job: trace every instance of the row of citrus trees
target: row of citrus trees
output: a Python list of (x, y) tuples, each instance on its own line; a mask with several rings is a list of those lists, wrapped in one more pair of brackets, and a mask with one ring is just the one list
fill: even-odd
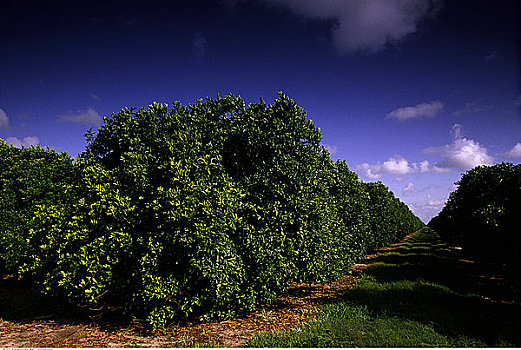
[(519, 262), (521, 258), (521, 164), (502, 163), (491, 166), (479, 166), (466, 172), (457, 184), (457, 189), (451, 193), (449, 199), (439, 215), (435, 217), (429, 222), (429, 226), (437, 231), (445, 240), (459, 244), (467, 251), (481, 258), (510, 265), (512, 276), (517, 276), (517, 280), (521, 282), (521, 271)]
[(252, 309), (257, 303), (271, 301), (286, 289), (289, 282), (322, 282), (345, 274), (354, 263), (370, 250), (387, 245), (424, 224), (381, 183), (364, 183), (342, 162), (333, 162), (326, 149), (320, 145), (321, 133), (292, 100), (281, 94), (272, 106), (262, 101), (246, 105), (240, 97), (228, 96), (224, 98), (201, 100), (185, 106), (177, 102), (170, 106), (154, 103), (146, 109), (124, 109), (108, 118), (96, 133), (88, 131), (86, 151), (74, 162), (66, 155), (38, 148), (16, 149), (0, 141), (0, 212), (0, 265), (7, 273), (19, 274), (32, 281), (45, 293), (61, 296), (90, 308), (119, 305), (138, 318), (146, 318), (153, 327), (162, 327), (176, 317), (227, 317), (241, 311)]

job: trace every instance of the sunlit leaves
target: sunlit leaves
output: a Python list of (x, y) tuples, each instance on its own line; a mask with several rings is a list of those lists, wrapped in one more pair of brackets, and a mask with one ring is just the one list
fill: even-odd
[[(422, 223), (383, 184), (365, 184), (342, 162), (333, 162), (325, 148), (320, 145), (322, 135), (293, 100), (282, 94), (271, 106), (262, 100), (246, 105), (239, 96), (203, 100), (184, 106), (176, 101), (170, 106), (157, 103), (138, 109), (126, 108), (104, 119), (105, 123), (95, 132), (91, 130), (86, 134), (88, 146), (74, 165), (69, 161), (67, 170), (76, 177), (65, 177), (59, 200), (48, 201), (32, 208), (24, 219), (27, 234), (3, 236), (9, 252), (25, 257), (11, 265), (21, 273), (34, 278), (40, 289), (97, 310), (107, 305), (119, 304), (136, 317), (147, 320), (154, 327), (163, 327), (178, 317), (227, 317), (241, 311), (253, 309), (257, 303), (274, 301), (292, 281), (312, 283), (328, 281), (347, 273), (351, 265), (372, 249), (385, 245), (420, 227)], [(9, 202), (18, 205), (26, 197), (4, 190)], [(9, 156), (11, 149), (2, 143), (2, 152)], [(34, 177), (26, 181), (39, 188)], [(26, 248), (23, 254), (19, 242)]]

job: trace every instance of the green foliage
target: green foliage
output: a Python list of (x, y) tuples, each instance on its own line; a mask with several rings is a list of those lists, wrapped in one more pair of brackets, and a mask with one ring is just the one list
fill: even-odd
[(519, 276), (519, 260), (521, 256), (521, 235), (519, 235), (519, 217), (521, 217), (521, 165), (514, 165), (510, 163), (503, 163), (492, 166), (479, 166), (466, 172), (457, 184), (458, 188), (450, 194), (449, 200), (438, 216), (430, 221), (429, 226), (438, 231), (442, 237), (449, 241), (462, 245), (466, 250), (480, 257), (494, 260), (509, 264), (516, 269), (514, 275)]
[(48, 206), (65, 201), (70, 197), (70, 184), (74, 182), (76, 176), (71, 158), (65, 153), (59, 154), (48, 149), (46, 150), (39, 147), (23, 148), (19, 149), (8, 145), (5, 141), (0, 139), (0, 271), (6, 274), (16, 274), (18, 267), (26, 263), (29, 255), (33, 254), (37, 248), (31, 241), (30, 232), (33, 214), (40, 207)]
[(365, 189), (369, 196), (370, 229), (371, 235), (367, 236), (367, 245), (369, 249), (374, 249), (379, 247), (386, 246), (402, 238), (409, 233), (415, 231), (423, 226), (423, 223), (410, 211), (406, 205), (397, 198), (394, 195), (386, 186), (379, 182), (375, 183), (364, 183)]
[(287, 331), (259, 334), (243, 345), (250, 348), (266, 347), (271, 348), (358, 347), (369, 348), (397, 347), (518, 347), (521, 343), (519, 305), (508, 303), (500, 303), (481, 296), (494, 297), (494, 290), (481, 290), (483, 282), (476, 283), (477, 276), (484, 273), (482, 266), (461, 261), (431, 230), (424, 228), (413, 235), (398, 248), (380, 255), (370, 263), (357, 283), (356, 288), (348, 289), (343, 296), (323, 306), (316, 320)]
[(246, 105), (240, 97), (230, 96), (214, 100), (208, 99), (184, 106), (177, 102), (170, 106), (156, 103), (138, 110), (126, 108), (106, 118), (103, 127), (87, 133), (88, 147), (73, 166), (77, 177), (66, 186), (71, 196), (39, 206), (31, 212), (31, 224), (24, 239), (30, 246), (26, 259), (15, 264), (19, 272), (32, 277), (43, 291), (95, 309), (114, 304), (121, 305), (135, 317), (146, 318), (153, 327), (161, 327), (178, 317), (221, 318), (254, 308), (258, 302), (270, 302), (283, 292), (291, 281), (322, 282), (346, 274), (350, 266), (370, 250), (389, 243), (424, 225), (382, 184), (365, 184), (342, 162), (333, 162), (325, 148), (320, 145), (321, 133), (291, 99), (281, 94), (272, 106), (262, 101)]

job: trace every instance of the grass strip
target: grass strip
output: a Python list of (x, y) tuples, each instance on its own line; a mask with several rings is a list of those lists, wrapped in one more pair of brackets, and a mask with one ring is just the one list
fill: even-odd
[(464, 259), (456, 252), (451, 250), (429, 229), (425, 227), (396, 249), (377, 256), (365, 270), (355, 289), (346, 291), (341, 300), (323, 306), (321, 314), (317, 320), (286, 332), (260, 334), (244, 345), (250, 347), (521, 347), (521, 321), (519, 317), (521, 309), (518, 304), (500, 303), (483, 295), (497, 295), (495, 278), (483, 279), (481, 265)]

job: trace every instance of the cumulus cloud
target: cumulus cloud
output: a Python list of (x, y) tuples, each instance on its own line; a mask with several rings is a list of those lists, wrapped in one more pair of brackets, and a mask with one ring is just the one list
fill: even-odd
[(386, 115), (386, 119), (395, 119), (399, 121), (403, 121), (411, 119), (416, 119), (425, 117), (430, 118), (434, 117), (443, 109), (444, 105), (441, 101), (436, 100), (429, 103), (423, 103), (413, 106), (405, 107), (397, 109), (391, 112)]
[[(399, 42), (409, 35), (418, 31), (420, 25), (426, 20), (435, 16), (442, 4), (443, 0), (323, 0), (319, 1), (313, 0), (259, 0), (259, 2), (290, 9), (294, 13), (305, 18), (332, 21), (334, 25), (332, 33), (334, 43), (339, 53), (344, 54), (352, 52), (362, 52), (373, 53), (384, 49), (388, 44)], [(228, 6), (235, 1), (225, 0)]]
[(74, 114), (71, 113), (63, 115), (58, 115), (58, 122), (69, 122), (74, 123), (85, 124), (100, 125), (102, 121), (102, 117), (92, 108), (90, 107), (85, 111), (79, 111)]
[(521, 143), (517, 143), (513, 148), (513, 149), (505, 153), (505, 156), (509, 158), (521, 158)]
[(397, 155), (382, 163), (372, 164), (365, 163), (355, 166), (356, 169), (363, 172), (363, 174), (372, 179), (380, 178), (383, 174), (402, 175), (413, 173), (417, 171), (417, 164), (410, 164), (404, 157)]
[[(359, 164), (354, 167), (354, 169), (361, 172), (365, 176), (372, 179), (376, 179), (380, 178), (384, 175), (397, 175), (401, 176), (409, 174), (433, 172), (438, 173), (448, 172), (451, 170), (436, 164), (430, 164), (430, 162), (426, 160), (419, 162), (421, 163), (410, 162), (400, 155), (392, 156), (386, 161), (382, 163), (371, 164), (367, 163)], [(404, 179), (400, 177), (394, 180), (401, 182)]]
[(419, 163), (419, 171), (422, 173), (430, 172), (439, 173), (449, 172), (451, 170), (450, 169), (442, 167), (436, 164), (430, 164), (430, 162), (426, 160), (423, 161)]
[(439, 154), (443, 157), (443, 160), (435, 165), (435, 166), (441, 170), (446, 169), (452, 169), (467, 170), (475, 167), (479, 165), (490, 165), (494, 162), (494, 158), (488, 154), (487, 149), (475, 141), (464, 137), (462, 124), (455, 124), (450, 132), (453, 136), (453, 143), (440, 147), (431, 147), (423, 150), (424, 153)]
[(420, 172), (424, 173), (425, 172), (429, 172), (430, 170), (430, 165), (429, 161), (425, 160), (425, 161), (420, 162)]
[(0, 128), (5, 127), (7, 127), (9, 124), (9, 120), (7, 116), (7, 115), (4, 110), (0, 108)]
[(201, 57), (205, 55), (207, 44), (207, 40), (205, 37), (203, 32), (198, 32), (195, 36), (193, 42), (192, 42), (194, 53), (196, 56)]
[(18, 148), (22, 148), (22, 146), (26, 147), (35, 146), (41, 143), (38, 137), (34, 136), (30, 136), (22, 139), (21, 139), (14, 137), (9, 137), (5, 139), (6, 143)]
[(399, 175), (403, 175), (408, 174), (414, 172), (414, 169), (411, 167), (406, 159), (400, 156), (396, 156), (391, 158), (387, 161), (383, 163), (381, 168), (382, 172), (390, 174)]

